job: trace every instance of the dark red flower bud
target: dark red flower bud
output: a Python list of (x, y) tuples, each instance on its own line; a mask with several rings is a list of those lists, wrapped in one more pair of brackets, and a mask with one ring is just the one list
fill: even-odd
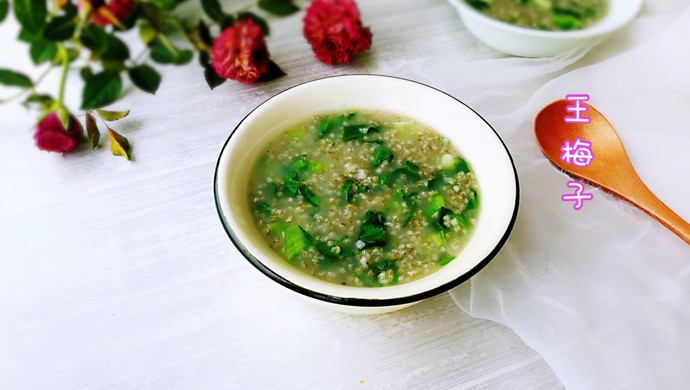
[(307, 10), (304, 19), (303, 34), (312, 47), (313, 51), (318, 59), (328, 64), (337, 63), (349, 63), (353, 55), (357, 52), (364, 52), (370, 48), (372, 41), (372, 34), (369, 28), (362, 26), (357, 5), (351, 0), (314, 0)]
[(78, 145), (82, 132), (82, 126), (75, 117), (70, 115), (70, 121), (67, 131), (63, 126), (61, 121), (56, 113), (52, 113), (47, 116), (38, 124), (34, 135), (35, 143), (38, 149), (46, 151), (63, 153), (71, 151)]
[(77, 4), (80, 9), (84, 2), (89, 2), (92, 8), (91, 19), (90, 19), (92, 23), (100, 26), (105, 26), (111, 24), (119, 25), (120, 21), (132, 11), (135, 5), (135, 0), (78, 0)]
[(215, 40), (210, 52), (212, 66), (220, 77), (232, 79), (244, 83), (255, 83), (261, 75), (267, 72), (266, 68), (270, 55), (267, 49), (264, 37), (260, 27), (248, 19), (242, 19), (234, 26), (226, 28)]

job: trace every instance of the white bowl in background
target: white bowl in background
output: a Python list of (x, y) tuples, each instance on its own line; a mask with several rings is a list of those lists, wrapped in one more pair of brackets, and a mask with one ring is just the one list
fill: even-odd
[(517, 56), (530, 57), (546, 57), (556, 55), (574, 48), (595, 38), (619, 29), (632, 20), (641, 8), (643, 0), (609, 0), (607, 13), (601, 20), (589, 27), (580, 30), (564, 31), (554, 31), (540, 30), (517, 26), (491, 18), (470, 6), (465, 0), (449, 0), (457, 9), (465, 25), (471, 33), (486, 44), (500, 51)]
[[(380, 313), (399, 309), (446, 291), (468, 279), (486, 265), (496, 254), (507, 239), (517, 216), (519, 193), (517, 173), (507, 148), (494, 130), (476, 113), (461, 102), (443, 92), (419, 83), (394, 77), (370, 75), (348, 75), (321, 79), (302, 84), (280, 93), (265, 101), (245, 117), (231, 133), (219, 156), (214, 179), (214, 194), (219, 216), (230, 239), (249, 262), (277, 283), (336, 310), (357, 313)], [(333, 284), (308, 275), (289, 264), (266, 244), (252, 218), (248, 195), (248, 183), (255, 161), (269, 143), (291, 126), (316, 115), (357, 110), (374, 110), (397, 113), (427, 125), (449, 139), (469, 163), (476, 175), (480, 203), (476, 226), (462, 252), (451, 262), (433, 274), (409, 283), (383, 287), (356, 287)]]

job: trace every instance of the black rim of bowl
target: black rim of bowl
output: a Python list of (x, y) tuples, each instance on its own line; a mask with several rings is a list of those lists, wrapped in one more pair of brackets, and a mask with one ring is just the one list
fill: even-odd
[[(417, 302), (434, 296), (447, 291), (459, 285), (469, 279), (481, 270), (496, 256), (507, 240), (516, 222), (519, 206), (520, 192), (518, 176), (513, 158), (501, 137), (485, 119), (469, 106), (451, 95), (443, 91), (420, 82), (399, 77), (393, 76), (370, 74), (350, 74), (344, 75), (331, 76), (303, 82), (282, 91), (265, 100), (246, 115), (238, 124), (228, 137), (222, 148), (217, 161), (214, 176), (214, 196), (216, 208), (223, 227), (231, 241), (245, 258), (255, 267), (265, 275), (276, 282), (296, 292), (312, 298), (331, 303), (349, 306), (366, 307), (376, 307), (400, 305)], [(294, 283), (284, 278), (271, 270), (249, 252), (239, 240), (229, 225), (222, 211), (218, 194), (218, 175), (221, 158), (232, 137), (244, 121), (258, 108), (275, 97), (292, 89), (305, 84), (327, 79), (351, 76), (384, 77), (413, 83), (424, 86), (446, 95), (469, 109), (483, 121), (493, 132), (503, 146), (512, 166), (516, 187), (515, 202), (512, 216), (504, 234), (490, 253), (481, 261), (471, 269), (454, 280), (416, 294), (399, 297), (383, 299), (375, 299), (344, 297), (333, 296), (308, 289)]]

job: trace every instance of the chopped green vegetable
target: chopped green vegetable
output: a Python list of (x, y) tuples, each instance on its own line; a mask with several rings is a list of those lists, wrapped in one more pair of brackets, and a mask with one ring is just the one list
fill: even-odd
[(442, 254), (439, 260), (439, 264), (440, 266), (444, 266), (446, 265), (455, 258), (455, 256), (451, 256), (446, 254)]
[(569, 14), (557, 13), (553, 15), (554, 24), (560, 29), (563, 30), (577, 30), (582, 28), (582, 24), (577, 17)]
[(308, 202), (317, 207), (319, 206), (320, 200), (319, 202), (319, 197), (306, 185), (302, 184), (300, 188), (299, 187), (300, 192), (305, 198)]
[(271, 214), (272, 210), (271, 206), (267, 203), (266, 202), (262, 202), (255, 205), (256, 210), (264, 214), (269, 215)]
[(444, 182), (444, 178), (442, 174), (440, 172), (436, 172), (436, 173), (432, 179), (427, 182), (427, 187), (432, 190), (438, 190), (443, 183)]
[(462, 157), (458, 157), (458, 158), (455, 163), (454, 168), (454, 169), (456, 173), (463, 172), (467, 173), (471, 171), (467, 163)]
[(344, 237), (332, 246), (330, 246), (326, 243), (315, 238), (304, 229), (300, 225), (300, 228), (307, 242), (314, 246), (321, 255), (328, 258), (333, 259), (338, 259), (348, 257), (354, 255), (354, 252), (350, 249), (342, 245), (345, 238)]
[(345, 117), (344, 115), (342, 115), (332, 118), (327, 118), (320, 121), (318, 125), (317, 130), (318, 139), (322, 139), (326, 137), (335, 130), (342, 127)]
[(441, 208), (445, 206), (445, 202), (443, 196), (440, 194), (434, 194), (431, 198), (428, 204), (424, 208), (424, 213), (427, 218), (431, 218), (434, 214), (438, 212)]
[(446, 242), (445, 234), (443, 230), (436, 232), (431, 235), (432, 242), (438, 247), (442, 247)]
[(464, 211), (468, 211), (476, 209), (478, 206), (478, 197), (476, 192), (474, 189), (470, 189), (471, 194), (467, 205)]
[(405, 220), (403, 221), (402, 226), (406, 226), (410, 221), (414, 215), (417, 209), (417, 203), (413, 196), (417, 194), (411, 193), (407, 194), (401, 189), (399, 189), (397, 195), (407, 204), (408, 214)]
[(316, 161), (318, 162), (309, 163), (309, 173), (311, 174), (320, 173), (324, 168), (324, 164), (321, 162)]
[(417, 181), (421, 179), (421, 177), (419, 174), (419, 167), (413, 163), (408, 160), (403, 166), (395, 169), (389, 173), (383, 176), (379, 179), (379, 183), (383, 186), (387, 185), (391, 180), (398, 176), (404, 176), (412, 181)]
[(363, 242), (366, 245), (362, 248), (372, 246), (382, 246), (386, 243), (383, 239), (386, 233), (385, 220), (382, 213), (378, 212), (374, 212), (367, 210), (364, 217), (362, 226), (359, 233), (358, 240)]
[(392, 151), (390, 149), (385, 146), (381, 146), (376, 150), (374, 158), (374, 165), (375, 167), (380, 165), (385, 161), (390, 161), (394, 159), (394, 155)]
[(377, 281), (381, 284), (393, 284), (397, 283), (399, 275), (397, 268), (396, 262), (391, 259), (382, 259), (370, 265), (369, 268), (376, 277)]
[(279, 234), (280, 236), (284, 235), (284, 232), (287, 227), (287, 223), (285, 221), (279, 220), (277, 221), (271, 222), (267, 224), (270, 233), (275, 235)]
[(289, 197), (293, 197), (296, 196), (299, 189), (303, 184), (297, 180), (296, 181), (297, 172), (293, 171), (286, 176), (282, 186), (283, 193)]
[(354, 180), (350, 179), (348, 179), (343, 183), (342, 190), (343, 198), (349, 203), (352, 199), (351, 189), (354, 184)]
[(376, 133), (380, 131), (380, 128), (376, 126), (372, 126), (365, 124), (361, 124), (357, 125), (352, 125), (344, 126), (343, 133), (343, 141), (348, 141), (356, 139), (364, 139), (368, 134), (372, 133)]
[(292, 261), (297, 255), (307, 248), (307, 242), (305, 237), (300, 227), (294, 225), (290, 225), (285, 228), (284, 232), (285, 244), (284, 242), (285, 252), (288, 261)]

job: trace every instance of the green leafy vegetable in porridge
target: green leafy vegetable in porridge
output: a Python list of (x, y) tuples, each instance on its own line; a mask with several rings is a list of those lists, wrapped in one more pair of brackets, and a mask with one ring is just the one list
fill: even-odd
[(607, 0), (465, 0), (470, 6), (495, 19), (524, 27), (547, 30), (576, 30), (589, 27), (603, 17), (607, 9)]
[(479, 203), (476, 180), (470, 166), (449, 141), (428, 127), (407, 118), (380, 112), (358, 112), (315, 117), (288, 129), (268, 146), (256, 162), (249, 186), (249, 204), (253, 205), (253, 216), (257, 227), (269, 245), (292, 265), (313, 276), (334, 283), (353, 286), (378, 287), (410, 282), (430, 274), (452, 261), (460, 251), (475, 224)]

